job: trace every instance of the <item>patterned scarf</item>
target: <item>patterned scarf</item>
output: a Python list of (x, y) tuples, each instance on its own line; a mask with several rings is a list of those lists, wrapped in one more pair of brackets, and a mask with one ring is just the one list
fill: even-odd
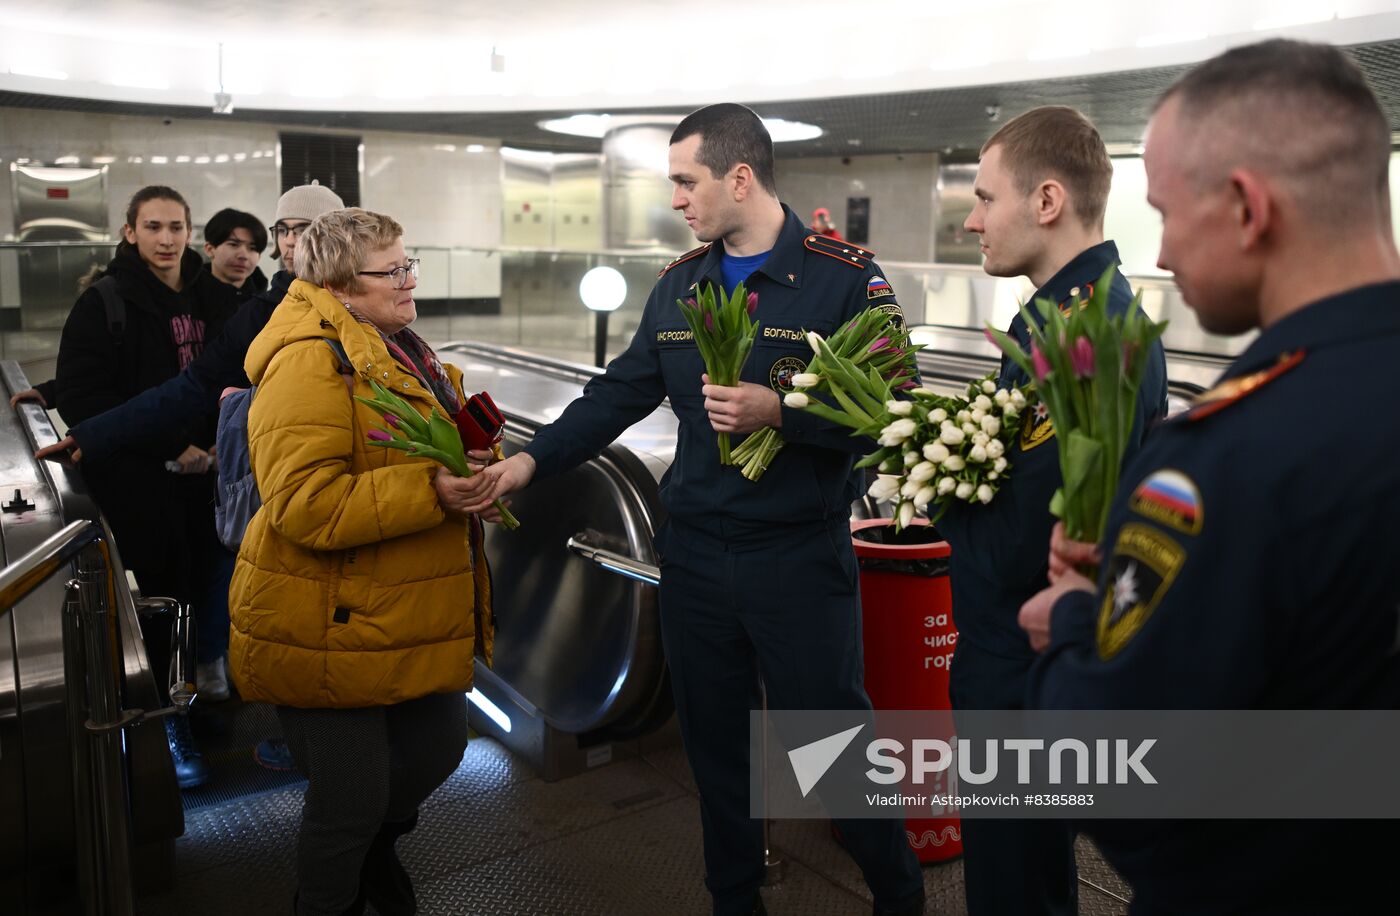
[(436, 398), (449, 420), (454, 419), (461, 408), (461, 401), (443, 365), (431, 347), (418, 335), (407, 327), (392, 335), (386, 335), (372, 322), (363, 316), (347, 303), (345, 307), (351, 316), (357, 321), (372, 328), (384, 342), (391, 355), (414, 374)]

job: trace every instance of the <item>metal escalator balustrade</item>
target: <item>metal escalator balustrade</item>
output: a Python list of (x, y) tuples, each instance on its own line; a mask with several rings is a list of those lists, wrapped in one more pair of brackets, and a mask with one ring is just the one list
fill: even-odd
[[(5, 501), (0, 522), (0, 720), (0, 899), (20, 902), (23, 912), (44, 916), (50, 913), (131, 913), (136, 891), (169, 883), (174, 837), (183, 832), (183, 814), (162, 727), (131, 728), (161, 706), (141, 639), (137, 613), (116, 548), (73, 467), (33, 459), (32, 451), (59, 438), (44, 411), (34, 403), (0, 411), (0, 490)], [(15, 362), (0, 362), (3, 397), (31, 387)]]

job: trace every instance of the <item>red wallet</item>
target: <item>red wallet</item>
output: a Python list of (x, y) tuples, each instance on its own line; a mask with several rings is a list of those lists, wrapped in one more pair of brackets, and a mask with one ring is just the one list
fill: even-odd
[(503, 439), (505, 421), (503, 416), (489, 395), (484, 391), (470, 397), (456, 415), (455, 421), (464, 445), (468, 450), (489, 450)]

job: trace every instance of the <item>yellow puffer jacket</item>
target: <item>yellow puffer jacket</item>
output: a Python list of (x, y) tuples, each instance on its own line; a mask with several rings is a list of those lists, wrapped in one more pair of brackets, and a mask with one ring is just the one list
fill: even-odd
[[(470, 689), (477, 642), (489, 664), (492, 639), (489, 577), (480, 543), (472, 544), (471, 525), (443, 514), (432, 483), (437, 463), (393, 449), (366, 445), (366, 432), (385, 424), (379, 413), (351, 399), (338, 357), (321, 338), (339, 338), (355, 370), (353, 393), (371, 398), (370, 377), (387, 386), (428, 415), (436, 400), (412, 373), (393, 359), (375, 330), (354, 320), (334, 296), (318, 286), (297, 280), (249, 350), (244, 368), (258, 388), (249, 411), (249, 458), (264, 501), (245, 532), (231, 586), (230, 671), (244, 699), (302, 707), (355, 707), (392, 704), (434, 693)], [(461, 388), (461, 372), (448, 365), (454, 386)]]

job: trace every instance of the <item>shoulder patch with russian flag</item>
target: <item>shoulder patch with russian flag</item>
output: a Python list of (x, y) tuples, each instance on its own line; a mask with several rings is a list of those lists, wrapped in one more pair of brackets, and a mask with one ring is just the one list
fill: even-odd
[(1133, 492), (1129, 502), (1129, 508), (1140, 515), (1187, 534), (1194, 535), (1200, 533), (1203, 522), (1203, 502), (1198, 488), (1188, 476), (1178, 470), (1164, 469), (1153, 473), (1141, 482)]
[(894, 295), (893, 291), (889, 283), (883, 278), (879, 276), (874, 276), (868, 281), (867, 288), (867, 299), (870, 300)]

